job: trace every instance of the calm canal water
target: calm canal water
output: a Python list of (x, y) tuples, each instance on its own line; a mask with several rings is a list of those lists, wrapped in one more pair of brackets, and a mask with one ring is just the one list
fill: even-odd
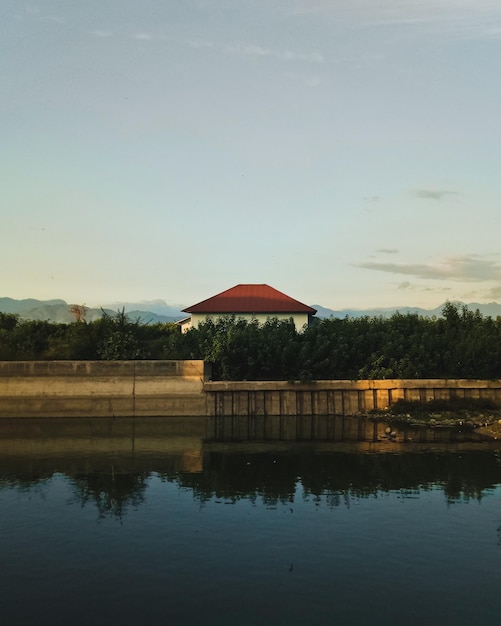
[(59, 420), (1, 421), (0, 426), (0, 623), (4, 625), (101, 624), (273, 625), (316, 624), (499, 624), (501, 608), (501, 452), (489, 444), (433, 447), (414, 444), (403, 448), (388, 442), (372, 446), (361, 442), (297, 441), (253, 441), (221, 442), (209, 437), (203, 419), (163, 419), (149, 420)]

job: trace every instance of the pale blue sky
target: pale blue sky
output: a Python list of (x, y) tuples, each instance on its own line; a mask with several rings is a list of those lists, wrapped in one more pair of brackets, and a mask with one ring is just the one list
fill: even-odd
[(187, 306), (239, 283), (267, 283), (304, 302), (338, 309), (411, 305), (431, 307), (451, 299), (482, 302), (501, 300), (501, 249), (499, 244), (501, 157), (501, 2), (495, 0), (38, 0), (0, 0), (1, 151), (0, 220), (0, 297), (60, 298), (93, 306), (111, 302), (156, 299)]

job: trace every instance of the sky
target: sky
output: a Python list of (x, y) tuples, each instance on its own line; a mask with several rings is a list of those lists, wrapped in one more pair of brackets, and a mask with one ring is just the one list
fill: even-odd
[(110, 302), (161, 299), (172, 305), (189, 306), (240, 283), (266, 283), (305, 303), (337, 309), (412, 306), (432, 308), (450, 299), (481, 303), (501, 300), (501, 210), (501, 2), (495, 0), (105, 0), (0, 0), (0, 297), (53, 299), (99, 307)]

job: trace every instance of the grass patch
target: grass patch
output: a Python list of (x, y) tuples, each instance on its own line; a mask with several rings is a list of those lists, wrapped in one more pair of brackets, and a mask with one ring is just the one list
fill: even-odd
[(399, 400), (392, 405), (389, 412), (393, 415), (401, 415), (403, 414), (423, 418), (427, 415), (430, 417), (437, 413), (452, 413), (456, 414), (473, 413), (479, 413), (499, 410), (499, 407), (491, 400), (479, 398), (452, 398), (448, 400), (440, 399), (435, 399), (425, 402), (415, 401)]
[(462, 428), (476, 428), (491, 425), (497, 422), (501, 416), (501, 408), (492, 401), (487, 399), (453, 398), (449, 400), (436, 399), (426, 402), (399, 400), (388, 410), (387, 417), (392, 423), (420, 426), (442, 426)]

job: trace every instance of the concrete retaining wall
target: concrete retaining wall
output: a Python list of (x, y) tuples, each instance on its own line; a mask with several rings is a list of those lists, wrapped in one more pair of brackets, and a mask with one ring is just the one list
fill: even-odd
[(355, 415), (377, 409), (383, 410), (387, 409), (400, 399), (425, 402), (435, 399), (449, 400), (454, 398), (479, 399), (489, 400), (501, 407), (501, 381), (470, 380), (462, 379), (453, 380), (435, 379), (425, 380), (419, 379), (399, 380), (392, 380), (326, 381), (318, 381), (312, 384), (292, 384), (284, 382), (210, 382), (203, 385), (207, 396), (207, 410), (209, 416), (243, 416), (282, 415), (286, 416), (303, 415)]
[(426, 401), (434, 399), (473, 398), (490, 400), (501, 407), (501, 380), (400, 380), (320, 381), (310, 384), (292, 384), (280, 381), (209, 382), (209, 370), (202, 360), (180, 361), (88, 361), (0, 362), (0, 417), (114, 417), (155, 416), (297, 416), (333, 415), (346, 416), (369, 412), (374, 409), (386, 410), (399, 399)]
[(202, 388), (207, 374), (203, 361), (188, 360), (184, 361), (80, 361), (0, 362), (0, 417), (108, 417), (131, 416), (193, 416), (206, 414), (206, 398)]

